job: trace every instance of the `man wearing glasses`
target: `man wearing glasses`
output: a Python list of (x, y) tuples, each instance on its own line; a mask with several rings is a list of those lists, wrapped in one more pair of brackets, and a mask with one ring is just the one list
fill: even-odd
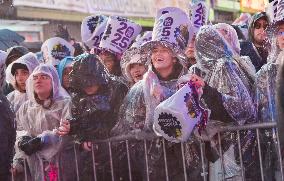
[(268, 17), (265, 12), (259, 12), (252, 16), (251, 20), (250, 21), (248, 32), (249, 32), (249, 40), (247, 41), (242, 41), (240, 42), (241, 48), (241, 55), (244, 56), (249, 56), (257, 72), (266, 62), (267, 64), (268, 51), (268, 47), (269, 47), (266, 30), (269, 24), (269, 20)]

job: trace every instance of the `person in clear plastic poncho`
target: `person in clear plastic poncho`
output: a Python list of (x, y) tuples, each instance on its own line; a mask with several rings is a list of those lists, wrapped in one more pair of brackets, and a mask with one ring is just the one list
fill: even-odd
[(27, 81), (27, 90), (28, 100), (19, 109), (16, 117), (18, 125), (24, 129), (25, 133), (17, 136), (17, 140), (16, 145), (19, 149), (14, 158), (13, 167), (19, 172), (23, 171), (23, 167), (20, 163), (21, 159), (27, 159), (28, 164), (31, 176), (31, 180), (51, 180), (55, 179), (64, 180), (72, 180), (75, 176), (75, 171), (73, 168), (73, 163), (70, 158), (70, 153), (73, 157), (73, 145), (69, 136), (62, 138), (56, 135), (53, 130), (60, 125), (60, 120), (70, 116), (70, 98), (61, 86), (57, 73), (54, 67), (50, 65), (46, 65), (42, 64), (37, 67), (30, 76)]
[[(199, 74), (200, 78), (204, 80), (205, 84), (202, 97), (205, 105), (211, 110), (210, 121), (208, 122), (207, 129), (201, 135), (201, 139), (211, 140), (211, 145), (214, 145), (214, 135), (220, 125), (233, 124), (241, 125), (254, 120), (255, 115), (255, 111), (251, 94), (251, 83), (247, 82), (247, 77), (243, 78), (244, 73), (240, 67), (241, 67), (233, 57), (237, 54), (237, 45), (230, 41), (229, 45), (226, 39), (231, 37), (227, 35), (227, 37), (217, 30), (214, 26), (203, 26), (197, 35), (195, 47), (196, 47), (196, 53), (197, 63), (195, 67), (191, 68), (190, 72), (194, 73), (195, 68), (199, 69), (204, 72)], [(233, 176), (237, 174), (239, 167), (234, 161), (234, 158), (225, 158), (225, 166), (226, 176)], [(230, 135), (226, 135), (224, 134), (222, 138), (223, 148), (226, 152), (229, 148), (233, 153), (232, 147), (231, 146), (236, 143), (234, 139), (229, 138)], [(208, 158), (211, 162), (215, 162), (217, 158), (212, 158)], [(211, 152), (217, 148), (213, 146), (213, 150)]]
[(237, 32), (236, 31), (231, 25), (224, 23), (219, 23), (214, 25), (217, 31), (221, 34), (232, 51), (233, 55), (232, 56), (234, 64), (236, 64), (237, 68), (237, 72), (242, 81), (248, 90), (252, 98), (254, 98), (254, 87), (255, 77), (256, 71), (253, 64), (248, 56), (241, 56), (240, 53), (240, 44), (238, 40)]
[[(255, 111), (252, 99), (249, 91), (244, 83), (241, 78), (240, 70), (234, 62), (233, 56), (233, 52), (222, 36), (214, 27), (210, 26), (204, 26), (200, 31), (197, 36), (196, 43), (196, 47), (197, 67), (205, 73), (202, 76), (203, 79), (208, 86), (217, 90), (221, 95), (222, 104), (226, 110), (228, 114), (229, 118), (224, 120), (219, 121), (226, 122), (231, 122), (232, 119), (236, 123), (241, 125), (245, 123), (249, 120), (254, 119)], [(215, 109), (210, 106), (210, 101), (205, 99), (205, 103), (208, 104), (209, 108)], [(206, 84), (204, 89), (204, 92), (206, 92)], [(214, 114), (213, 110), (211, 114)]]
[(143, 57), (140, 48), (138, 48), (134, 47), (136, 48), (131, 48), (125, 52), (124, 53), (122, 57), (122, 59), (120, 63), (121, 64), (122, 74), (124, 76), (128, 83), (129, 87), (133, 86), (135, 83), (143, 79), (143, 75), (146, 73), (147, 69), (146, 62), (147, 62), (147, 58)]
[[(154, 109), (159, 103), (174, 94), (177, 90), (177, 86), (178, 78), (187, 73), (186, 67), (182, 64), (180, 60), (176, 58), (175, 52), (171, 49), (171, 45), (166, 42), (154, 42), (149, 47), (151, 50), (150, 55), (150, 63), (148, 72), (144, 76), (144, 78), (133, 86), (128, 93), (121, 107), (119, 118), (119, 122), (113, 130), (113, 134), (116, 135), (137, 134), (137, 138), (143, 139), (143, 134), (151, 134), (154, 116)], [(156, 180), (165, 180), (164, 175), (163, 161), (161, 143), (161, 139), (154, 139), (150, 144), (151, 149), (148, 148), (149, 159), (150, 178)], [(137, 164), (133, 167), (137, 169), (135, 173), (138, 179), (142, 179), (146, 174), (142, 172), (145, 171), (143, 142), (137, 140), (132, 146), (132, 151), (131, 156), (137, 155), (133, 159), (137, 160)], [(182, 175), (182, 167), (178, 163), (177, 155), (181, 154), (177, 148), (177, 146), (172, 146), (169, 150), (167, 157), (171, 160), (168, 166), (174, 169), (170, 176), (170, 178), (180, 179)], [(142, 135), (139, 136), (140, 132)]]
[[(93, 54), (83, 54), (76, 57), (70, 76), (70, 83), (72, 103), (72, 107), (71, 112), (72, 116), (68, 119), (62, 121), (62, 124), (57, 134), (64, 135), (68, 134), (73, 135), (86, 151), (91, 151), (91, 141), (102, 139), (107, 139), (110, 135), (110, 131), (116, 123), (119, 109), (122, 101), (128, 90), (125, 85), (117, 81), (110, 79), (99, 57)], [(103, 144), (97, 144), (93, 147), (96, 148), (96, 165), (98, 177), (102, 180), (110, 180), (111, 173), (109, 167), (107, 144), (101, 143)], [(88, 159), (92, 157), (91, 152), (87, 153), (82, 153), (82, 156), (86, 156), (84, 163), (84, 167), (81, 173), (83, 174), (82, 179), (84, 180), (88, 180), (93, 177), (92, 170), (92, 162)], [(113, 161), (115, 164), (115, 155)], [(118, 178), (119, 176), (114, 177)]]
[[(272, 47), (268, 57), (268, 63), (263, 66), (257, 73), (255, 87), (256, 85), (256, 99), (258, 122), (272, 122), (277, 121), (282, 119), (281, 115), (278, 115), (276, 104), (277, 101), (276, 96), (276, 88), (281, 85), (277, 83), (277, 76), (280, 65), (283, 63), (284, 51), (283, 53), (284, 47), (283, 45), (284, 41), (283, 35), (284, 29), (284, 24), (283, 20), (274, 22), (271, 29), (272, 35), (270, 38), (272, 43)], [(276, 146), (277, 146), (277, 140), (275, 140), (275, 130), (265, 130), (263, 136), (264, 140), (263, 147), (266, 148), (263, 153), (265, 157), (266, 161), (265, 166), (265, 179), (269, 179), (277, 177), (277, 170), (279, 173), (279, 169)], [(280, 141), (282, 140), (281, 135), (282, 134), (280, 131)], [(279, 128), (281, 131), (281, 124), (279, 124)]]
[(12, 105), (15, 112), (17, 112), (20, 107), (24, 102), (28, 100), (28, 97), (26, 93), (26, 81), (34, 69), (36, 67), (39, 65), (39, 61), (37, 60), (35, 55), (33, 53), (29, 53), (25, 55), (16, 60), (16, 61), (9, 65), (6, 71), (7, 76), (6, 81), (12, 84), (15, 90), (7, 95), (8, 100), (9, 100)]

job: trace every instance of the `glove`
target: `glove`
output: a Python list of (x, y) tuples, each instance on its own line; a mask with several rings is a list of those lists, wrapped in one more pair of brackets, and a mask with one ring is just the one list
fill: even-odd
[(42, 137), (37, 137), (33, 138), (29, 136), (23, 136), (21, 140), (18, 142), (18, 146), (20, 150), (24, 151), (26, 155), (30, 155), (29, 156), (38, 151), (42, 149), (43, 145), (41, 138)]

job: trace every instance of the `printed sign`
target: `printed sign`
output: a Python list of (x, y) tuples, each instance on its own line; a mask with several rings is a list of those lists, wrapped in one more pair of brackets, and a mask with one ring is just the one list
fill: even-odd
[(206, 24), (208, 19), (208, 9), (205, 3), (206, 2), (198, 2), (194, 3), (196, 4), (191, 4), (189, 10), (190, 8), (189, 14), (191, 21), (192, 24), (194, 28), (195, 34), (200, 28), (200, 27)]
[(170, 137), (177, 138), (181, 136), (181, 130), (182, 128), (180, 122), (177, 120), (178, 119), (171, 114), (167, 114), (169, 113), (162, 112), (159, 116), (158, 120), (158, 124), (160, 125), (162, 131)]
[(141, 31), (142, 27), (138, 25), (123, 18), (115, 16), (111, 16), (113, 17), (110, 17), (108, 22), (107, 27), (102, 38), (100, 45), (103, 48), (109, 49), (117, 53), (123, 53), (129, 46), (136, 37)]
[(87, 17), (83, 20), (81, 27), (81, 34), (82, 40), (90, 49), (93, 48), (99, 48), (99, 45), (103, 35), (104, 31), (105, 30), (108, 18), (106, 16), (102, 15), (95, 15)]

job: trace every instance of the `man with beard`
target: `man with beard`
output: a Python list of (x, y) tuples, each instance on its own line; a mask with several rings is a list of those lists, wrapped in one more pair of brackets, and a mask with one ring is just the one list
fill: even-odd
[(241, 56), (249, 56), (257, 72), (267, 61), (268, 54), (267, 35), (266, 30), (269, 24), (269, 20), (268, 17), (265, 12), (259, 12), (252, 16), (249, 26), (249, 41), (244, 41), (240, 42), (241, 48)]

